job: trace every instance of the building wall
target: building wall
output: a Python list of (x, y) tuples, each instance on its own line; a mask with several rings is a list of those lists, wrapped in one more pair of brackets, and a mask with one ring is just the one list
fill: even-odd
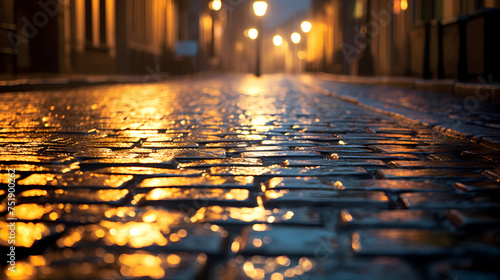
[[(36, 36), (30, 37), (25, 44), (21, 43), (17, 66), (24, 72), (95, 73), (133, 73), (151, 75), (151, 71), (174, 74), (183, 74), (201, 70), (218, 64), (222, 54), (224, 29), (227, 21), (226, 14), (209, 14), (208, 10), (208, 0), (75, 0), (67, 1), (47, 0), (42, 3), (51, 3), (54, 13), (47, 16), (47, 23), (36, 30)], [(18, 12), (18, 24), (23, 22), (22, 17), (32, 21), (33, 17), (42, 13), (47, 13), (38, 0), (15, 1), (0, 1), (0, 20), (12, 20), (13, 6), (17, 2)], [(190, 40), (199, 44), (199, 50), (196, 55), (191, 57), (178, 55), (181, 51), (178, 42)], [(6, 72), (10, 70), (11, 61), (0, 54), (0, 70)], [(201, 14), (208, 14), (211, 18), (209, 28), (199, 21)], [(200, 30), (211, 29), (211, 38), (201, 36)], [(22, 32), (24, 27), (20, 25), (18, 29)]]
[(115, 0), (73, 0), (60, 5), (60, 12), (65, 17), (60, 32), (64, 42), (62, 55), (64, 53), (64, 72), (95, 73), (112, 73), (116, 72), (116, 49), (115, 4)]
[[(8, 0), (4, 1), (0, 1), (0, 23), (15, 24), (14, 7), (14, 0)], [(0, 73), (5, 72), (11, 72), (13, 68), (13, 65), (15, 62), (12, 55), (0, 53)], [(9, 39), (9, 34), (12, 31), (6, 29), (4, 30), (0, 29), (0, 49), (5, 48), (10, 50), (12, 45)]]
[[(429, 70), (430, 56), (437, 56), (437, 39), (441, 40), (436, 30), (432, 26), (434, 20), (453, 18), (462, 15), (471, 15), (479, 12), (484, 8), (495, 8), (500, 9), (500, 1), (495, 0), (345, 0), (314, 0), (312, 12), (317, 29), (313, 31), (308, 50), (308, 59), (310, 65), (320, 65), (319, 69), (326, 72), (359, 75), (385, 75), (428, 77), (435, 77)], [(458, 47), (458, 43), (448, 49), (451, 53)], [(452, 78), (459, 78), (456, 73)]]

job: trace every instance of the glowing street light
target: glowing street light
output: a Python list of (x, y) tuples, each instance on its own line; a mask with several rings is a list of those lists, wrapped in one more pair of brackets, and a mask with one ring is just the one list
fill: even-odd
[(259, 33), (257, 29), (256, 28), (252, 28), (248, 30), (248, 34), (249, 38), (253, 40), (257, 38), (258, 37), (258, 33)]
[(307, 33), (311, 31), (312, 27), (312, 24), (308, 21), (303, 21), (301, 24), (301, 28), (303, 32)]
[(253, 4), (254, 13), (258, 16), (261, 17), (265, 15), (267, 8), (268, 4), (264, 1), (255, 1)]
[(301, 41), (301, 37), (299, 33), (295, 32), (293, 34), (292, 32), (291, 38), (292, 42), (296, 44), (297, 44)]
[[(267, 8), (268, 4), (264, 1), (254, 1), (253, 6), (254, 12), (258, 18), (258, 28), (259, 30), (263, 30), (263, 18), (261, 18), (265, 15)], [(262, 36), (260, 36), (256, 42), (257, 46), (256, 51), (256, 70), (255, 74), (258, 78), (261, 74), (260, 69), (260, 54), (261, 50), (262, 40), (261, 41)], [(257, 30), (255, 30), (256, 34), (255, 38), (257, 38), (258, 34)]]
[(407, 10), (408, 6), (408, 1), (406, 0), (401, 0), (401, 4), (400, 5), (402, 11)]
[(209, 5), (210, 8), (215, 11), (219, 11), (221, 9), (222, 5), (221, 0), (214, 0), (210, 2)]
[(275, 46), (280, 46), (282, 44), (283, 40), (281, 36), (279, 35), (275, 35), (273, 38), (273, 42)]

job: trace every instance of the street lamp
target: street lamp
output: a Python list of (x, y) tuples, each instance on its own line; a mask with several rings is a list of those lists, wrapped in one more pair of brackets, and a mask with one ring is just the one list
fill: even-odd
[(303, 21), (301, 24), (301, 28), (303, 32), (307, 33), (311, 31), (312, 27), (312, 24), (308, 21)]
[(222, 7), (222, 5), (221, 0), (214, 0), (210, 2), (209, 5), (210, 8), (215, 11), (219, 11)]
[(252, 28), (248, 30), (248, 37), (253, 40), (257, 38), (258, 38), (258, 33), (259, 33), (257, 29), (253, 28)]
[[(265, 14), (267, 9), (268, 4), (264, 1), (255, 1), (253, 4), (254, 13), (258, 18), (258, 30), (263, 30), (263, 25), (262, 18)], [(258, 78), (260, 75), (260, 56), (261, 48), (262, 36), (258, 36), (257, 38), (256, 61), (256, 72), (255, 74)]]
[(294, 53), (294, 62), (296, 70), (298, 71), (297, 52), (297, 46), (300, 41), (301, 41), (301, 37), (299, 33), (295, 32), (291, 34), (291, 39), (294, 44), (295, 44)]
[(401, 0), (401, 4), (400, 5), (402, 11), (407, 10), (408, 6), (408, 1), (406, 0)]
[(281, 46), (281, 45), (283, 41), (282, 37), (279, 35), (275, 35), (273, 38), (273, 42), (275, 46)]
[(253, 4), (254, 13), (258, 16), (261, 17), (265, 15), (267, 8), (268, 5), (267, 4), (265, 1), (255, 1)]

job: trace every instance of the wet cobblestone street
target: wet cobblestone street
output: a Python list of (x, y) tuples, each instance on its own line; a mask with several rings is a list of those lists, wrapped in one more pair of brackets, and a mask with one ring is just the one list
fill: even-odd
[[(500, 152), (468, 140), (444, 136), (432, 129), (370, 110), (317, 91), (315, 87), (284, 75), (265, 76), (259, 79), (252, 76), (235, 75), (174, 80), (159, 84), (107, 85), (38, 92), (3, 93), (0, 105), (0, 159), (2, 183), (6, 186), (9, 178), (8, 169), (16, 169), (16, 273), (8, 271), (3, 261), (0, 279), (76, 279), (281, 280), (288, 279), (315, 280), (338, 279), (499, 279), (498, 266), (500, 259), (500, 187), (498, 171)], [(0, 246), (2, 257), (9, 253), (8, 230), (7, 187), (0, 190)]]

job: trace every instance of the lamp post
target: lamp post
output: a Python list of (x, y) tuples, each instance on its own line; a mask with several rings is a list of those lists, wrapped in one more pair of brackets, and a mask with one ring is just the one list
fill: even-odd
[(295, 46), (294, 51), (294, 56), (293, 54), (294, 60), (294, 70), (298, 72), (298, 57), (297, 46), (299, 42), (300, 44), (301, 38), (301, 37), (299, 33), (295, 32), (291, 34), (291, 39)]
[[(306, 51), (309, 51), (309, 41), (307, 35), (311, 30), (312, 28), (312, 23), (308, 21), (303, 21), (301, 24), (301, 28), (304, 33), (305, 39), (304, 37), (305, 41), (306, 42), (302, 45), (304, 46), (305, 44), (305, 47)], [(298, 58), (301, 60), (305, 59), (304, 58), (303, 56), (302, 58)], [(301, 51), (303, 52), (304, 47), (303, 47)], [(306, 69), (307, 67), (307, 60), (306, 62)]]
[(278, 71), (282, 66), (282, 62), (283, 54), (282, 50), (283, 38), (279, 35), (275, 35), (273, 38), (273, 43), (277, 48), (274, 50), (275, 54), (275, 59), (277, 59), (277, 63), (275, 64), (274, 65), (273, 69), (274, 71)]
[[(257, 30), (261, 31), (262, 33), (263, 27), (263, 18), (262, 18), (265, 14), (268, 6), (266, 2), (264, 1), (255, 1), (253, 4), (254, 13), (258, 18), (258, 26)], [(258, 36), (257, 38), (256, 61), (256, 70), (255, 74), (258, 78), (261, 74), (260, 67), (260, 56), (262, 40), (262, 36)]]

